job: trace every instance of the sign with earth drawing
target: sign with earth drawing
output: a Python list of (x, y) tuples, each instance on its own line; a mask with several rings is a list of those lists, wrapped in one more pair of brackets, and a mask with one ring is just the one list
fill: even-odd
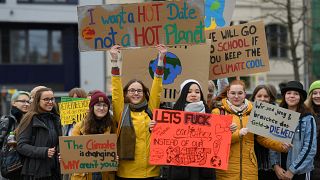
[[(169, 48), (166, 57), (166, 62), (164, 71), (163, 82), (163, 90), (161, 100), (165, 102), (172, 102), (176, 101), (179, 96), (180, 90), (180, 85), (184, 80), (189, 79), (194, 79), (200, 82), (205, 98), (207, 93), (209, 65), (208, 61), (209, 57), (209, 45), (203, 44), (204, 45), (182, 46), (177, 46)], [(122, 51), (122, 57), (123, 61), (122, 66), (122, 81), (124, 85), (130, 80), (135, 78), (141, 80), (150, 88), (152, 83), (153, 77), (157, 64), (158, 52), (156, 48), (139, 48), (137, 49), (126, 49)]]

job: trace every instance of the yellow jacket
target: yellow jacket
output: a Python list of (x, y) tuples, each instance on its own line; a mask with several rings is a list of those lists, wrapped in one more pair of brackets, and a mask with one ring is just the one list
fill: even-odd
[[(71, 180), (92, 180), (92, 173), (73, 173), (71, 177)], [(74, 126), (74, 127), (72, 131), (72, 136), (76, 136), (85, 135), (84, 131), (84, 127), (82, 125), (83, 121), (79, 122)], [(102, 180), (115, 180), (115, 172), (102, 172)], [(105, 132), (104, 134), (110, 134), (111, 128), (108, 128)]]
[[(143, 178), (154, 177), (159, 176), (160, 172), (159, 166), (151, 165), (149, 164), (150, 148), (150, 140), (151, 134), (149, 131), (149, 126), (150, 118), (146, 112), (135, 112), (131, 111), (130, 113), (135, 131), (136, 137), (135, 155), (134, 160), (120, 160), (117, 175), (123, 178)], [(124, 108), (124, 101), (122, 85), (121, 78), (118, 76), (112, 76), (112, 95), (113, 113), (115, 121), (120, 122), (121, 120), (121, 114)], [(159, 108), (160, 102), (160, 98), (162, 90), (162, 78), (154, 77), (151, 89), (150, 94), (148, 105), (149, 109), (152, 111), (157, 108)]]
[[(226, 99), (223, 99), (221, 109), (225, 110), (225, 114), (229, 114), (233, 116), (233, 122), (237, 124), (238, 128), (232, 135), (232, 139), (230, 151), (229, 160), (228, 170), (224, 171), (225, 170), (216, 170), (216, 174), (217, 180), (258, 180), (258, 167), (256, 158), (254, 150), (254, 138), (256, 137), (257, 142), (267, 148), (269, 148), (280, 152), (284, 152), (284, 149), (282, 147), (282, 143), (266, 138), (257, 135), (255, 136), (250, 132), (241, 138), (239, 135), (240, 129), (246, 127), (250, 113), (253, 107), (250, 101), (246, 111), (244, 111), (242, 116), (238, 116), (231, 110), (226, 101)], [(214, 114), (220, 114), (220, 108), (216, 108), (211, 112)]]

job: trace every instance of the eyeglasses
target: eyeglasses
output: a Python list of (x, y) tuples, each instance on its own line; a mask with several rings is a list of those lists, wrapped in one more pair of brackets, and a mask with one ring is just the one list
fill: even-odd
[(51, 102), (55, 102), (55, 98), (43, 98), (45, 99), (40, 99), (46, 102), (47, 103), (49, 103), (51, 100)]
[(128, 89), (128, 93), (130, 94), (134, 94), (136, 91), (138, 94), (142, 94), (143, 92), (143, 90), (141, 89), (135, 89), (131, 88), (133, 89)]
[(98, 103), (93, 106), (96, 108), (106, 108), (109, 106), (105, 103)]
[(14, 102), (20, 102), (24, 104), (30, 104), (32, 103), (28, 100), (17, 100)]

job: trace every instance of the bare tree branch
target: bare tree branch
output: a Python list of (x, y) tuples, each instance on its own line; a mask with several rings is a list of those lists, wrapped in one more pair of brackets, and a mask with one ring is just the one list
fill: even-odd
[(278, 6), (282, 6), (284, 8), (288, 7), (287, 6), (287, 4), (285, 3), (279, 2), (279, 0), (265, 0), (266, 3), (270, 3), (274, 4)]

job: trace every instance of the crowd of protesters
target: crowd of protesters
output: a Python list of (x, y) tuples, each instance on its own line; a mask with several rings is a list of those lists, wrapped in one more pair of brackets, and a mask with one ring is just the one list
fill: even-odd
[[(319, 151), (320, 113), (320, 81), (313, 82), (307, 92), (301, 83), (297, 81), (289, 81), (281, 90), (282, 98), (279, 107), (300, 113), (299, 123), (291, 144), (278, 142), (249, 132), (247, 126), (248, 120), (253, 107), (253, 101), (257, 100), (276, 105), (277, 92), (273, 86), (267, 84), (257, 86), (254, 90), (251, 99), (246, 99), (246, 83), (239, 79), (234, 80), (229, 83), (227, 79), (221, 79), (217, 82), (218, 90), (213, 82), (209, 80), (209, 90), (208, 97), (204, 97), (201, 84), (193, 79), (187, 79), (180, 86), (180, 95), (172, 109), (183, 111), (229, 115), (233, 116), (230, 128), (232, 135), (228, 170), (216, 170), (208, 168), (202, 168), (179, 166), (169, 166), (164, 170), (167, 172), (160, 171), (160, 166), (149, 164), (150, 148), (150, 140), (153, 129), (156, 125), (156, 121), (152, 120), (152, 110), (160, 108), (160, 99), (162, 91), (162, 78), (166, 61), (167, 48), (163, 45), (155, 46), (158, 50), (158, 64), (150, 90), (141, 80), (133, 79), (123, 87), (118, 63), (121, 56), (120, 46), (116, 45), (112, 47), (110, 51), (112, 68), (112, 104), (104, 92), (95, 90), (87, 94), (82, 88), (75, 88), (70, 91), (69, 96), (75, 98), (90, 98), (88, 115), (80, 123), (63, 126), (61, 124), (53, 90), (47, 87), (41, 86), (35, 87), (30, 93), (23, 91), (18, 91), (12, 95), (10, 114), (1, 118), (0, 131), (0, 146), (4, 144), (9, 132), (15, 131), (17, 142), (17, 150), (24, 158), (22, 170), (14, 179), (85, 179), (93, 180), (134, 179), (146, 179), (151, 180), (161, 178), (171, 180), (207, 180), (212, 179), (225, 180), (290, 179), (298, 180), (307, 179), (320, 179), (320, 155)], [(60, 170), (59, 136), (77, 136), (95, 134), (111, 134), (118, 134), (118, 156), (119, 164), (117, 172), (107, 172), (77, 173), (61, 175)], [(13, 125), (8, 126), (12, 120)]]

